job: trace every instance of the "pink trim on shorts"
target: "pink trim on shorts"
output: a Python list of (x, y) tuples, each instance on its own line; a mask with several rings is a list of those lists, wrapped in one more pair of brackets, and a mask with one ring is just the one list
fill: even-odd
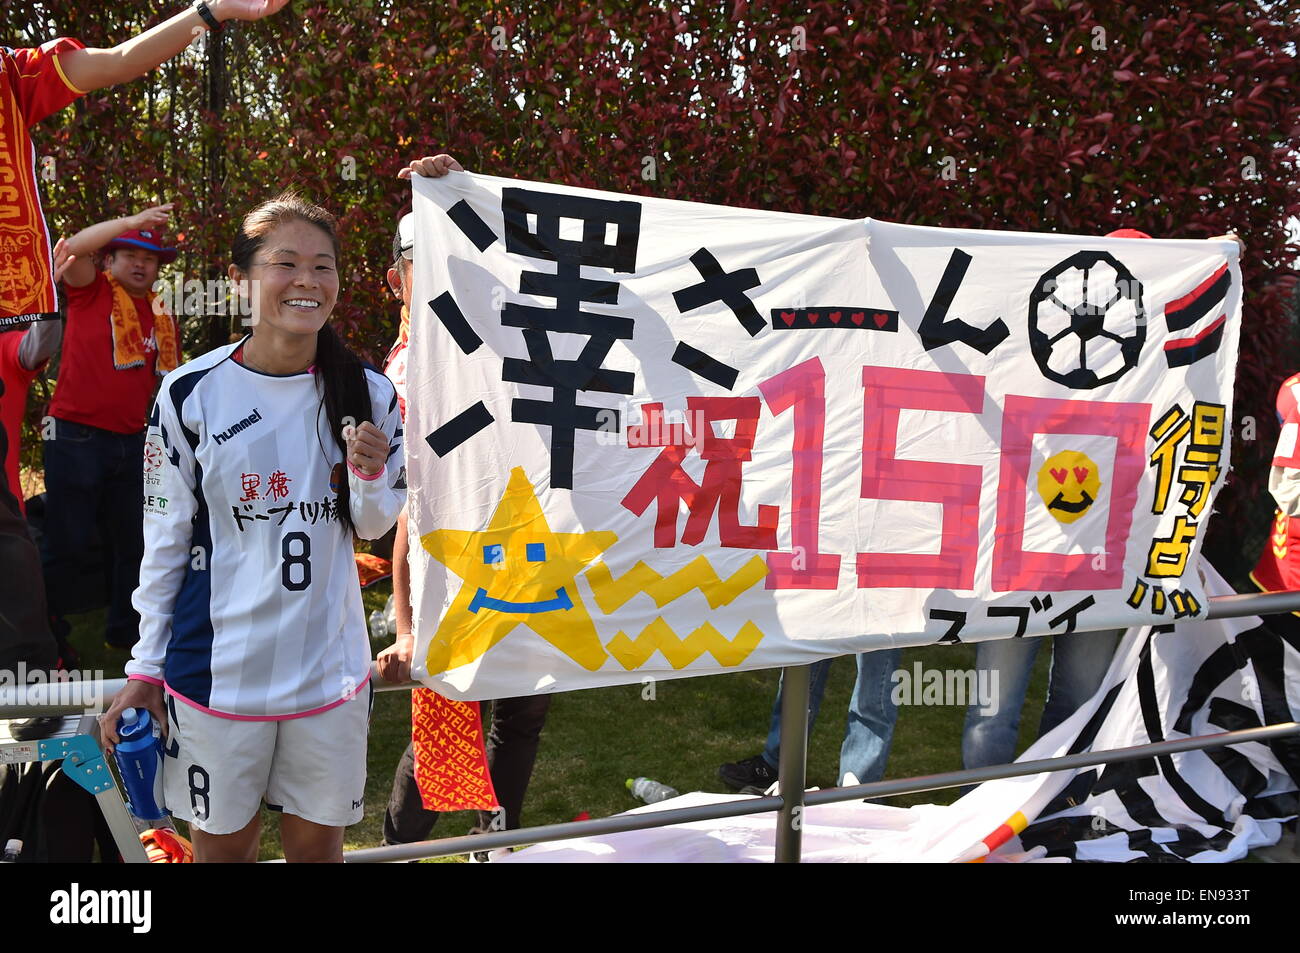
[(163, 684), (168, 693), (191, 707), (211, 716), (240, 721), (275, 721), (296, 719), (318, 714), (330, 710), (351, 700), (367, 685), (371, 676), (369, 670), (365, 677), (353, 692), (335, 702), (307, 711), (284, 715), (248, 716), (223, 712), (209, 708), (191, 700), (176, 691), (169, 685)]
[(127, 676), (127, 680), (139, 680), (144, 681), (150, 684), (161, 686), (165, 684), (161, 679), (141, 674), (131, 674)]

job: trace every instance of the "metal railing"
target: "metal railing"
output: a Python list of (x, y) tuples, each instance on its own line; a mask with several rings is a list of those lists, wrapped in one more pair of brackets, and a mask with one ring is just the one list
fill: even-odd
[[(505, 831), (498, 831), (345, 852), (347, 862), (396, 862), (461, 854), (776, 811), (775, 861), (800, 862), (802, 814), (810, 806), (957, 787), (972, 783), (1065, 770), (1174, 753), (1300, 735), (1300, 724), (1293, 722), (1095, 752), (805, 792), (810, 665), (783, 668), (784, 690), (777, 794), (758, 797), (740, 797), (731, 801)], [(54, 714), (85, 710), (74, 703), (76, 685), (54, 683), (0, 689), (0, 719)], [(1240, 594), (1210, 597), (1207, 619), (1300, 612), (1299, 592)], [(124, 678), (95, 683), (105, 708), (125, 683)], [(383, 682), (373, 673), (376, 691), (411, 690), (419, 683), (394, 684)]]

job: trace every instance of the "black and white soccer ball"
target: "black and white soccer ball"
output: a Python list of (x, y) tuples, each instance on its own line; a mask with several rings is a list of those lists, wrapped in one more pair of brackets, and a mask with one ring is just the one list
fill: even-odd
[(1123, 264), (1107, 252), (1081, 250), (1044, 273), (1031, 294), (1029, 306), (1029, 336), (1032, 353), (1044, 377), (1074, 389), (1090, 389), (1114, 382), (1136, 366), (1147, 334), (1142, 285)]

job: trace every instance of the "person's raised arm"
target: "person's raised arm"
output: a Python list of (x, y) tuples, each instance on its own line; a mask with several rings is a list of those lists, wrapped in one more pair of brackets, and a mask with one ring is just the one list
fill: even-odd
[[(175, 56), (191, 43), (199, 32), (208, 30), (211, 26), (198, 11), (197, 5), (156, 26), (111, 48), (91, 48), (65, 52), (59, 56), (59, 64), (67, 81), (79, 91), (86, 92), (129, 81), (146, 73)], [(231, 20), (254, 21), (278, 12), (289, 0), (208, 0), (206, 5), (212, 19), (220, 23)]]
[(90, 284), (95, 278), (94, 254), (115, 238), (127, 231), (142, 229), (164, 229), (168, 223), (173, 205), (169, 203), (146, 209), (133, 215), (107, 220), (87, 227), (66, 240), (66, 249), (71, 258), (63, 277), (67, 286), (79, 288)]

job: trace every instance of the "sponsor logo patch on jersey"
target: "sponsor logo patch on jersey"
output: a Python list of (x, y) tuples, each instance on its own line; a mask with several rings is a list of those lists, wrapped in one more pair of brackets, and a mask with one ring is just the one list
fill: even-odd
[(151, 435), (144, 445), (144, 469), (146, 473), (153, 472), (161, 466), (165, 457), (165, 449), (162, 445), (161, 438)]
[(231, 439), (236, 435), (263, 420), (257, 408), (254, 408), (251, 414), (234, 423), (225, 430), (214, 434), (215, 441), (219, 445)]

